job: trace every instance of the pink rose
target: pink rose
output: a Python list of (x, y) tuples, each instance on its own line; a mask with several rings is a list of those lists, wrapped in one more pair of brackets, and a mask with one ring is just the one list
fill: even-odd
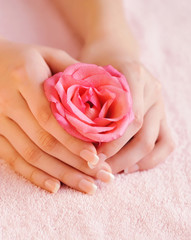
[(70, 134), (85, 141), (92, 142), (107, 142), (119, 138), (125, 131), (127, 127), (133, 119), (134, 117), (132, 109), (132, 100), (128, 84), (126, 78), (119, 72), (110, 65), (102, 67), (92, 64), (77, 63), (66, 68), (64, 72), (60, 72), (44, 81), (44, 86), (45, 94), (50, 102), (52, 111), (55, 117), (62, 127)]

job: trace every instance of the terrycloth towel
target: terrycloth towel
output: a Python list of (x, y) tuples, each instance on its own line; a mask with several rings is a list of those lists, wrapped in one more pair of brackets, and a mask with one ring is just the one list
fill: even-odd
[[(190, 144), (191, 124), (191, 28), (191, 5), (190, 0), (170, 0), (166, 1), (140, 0), (125, 0), (125, 5), (127, 17), (134, 30), (143, 50), (142, 60), (155, 76), (160, 79), (164, 87), (164, 95), (169, 123), (172, 127), (174, 138), (177, 144), (177, 148), (165, 162), (154, 169), (144, 172), (126, 175), (122, 174), (118, 175), (113, 183), (108, 185), (98, 182), (98, 190), (94, 196), (86, 195), (71, 189), (65, 186), (55, 195), (50, 194), (34, 186), (29, 182), (16, 174), (7, 166), (3, 160), (0, 161), (0, 235), (3, 240), (106, 240), (166, 240), (191, 240), (191, 148)], [(13, 40), (40, 43), (65, 49), (74, 55), (73, 49), (77, 44), (71, 33), (64, 34), (66, 26), (62, 23), (60, 15), (56, 15), (55, 11), (51, 9), (51, 5), (49, 1), (0, 0), (0, 34)], [(48, 33), (50, 25), (57, 35)], [(9, 24), (10, 28), (3, 28), (5, 23)], [(51, 24), (55, 23), (59, 21), (55, 28)], [(21, 27), (21, 23), (26, 23), (25, 27)], [(46, 21), (40, 20), (42, 16)], [(51, 38), (55, 35), (59, 38)], [(36, 6), (36, 10), (32, 7)], [(50, 37), (49, 42), (47, 36)]]

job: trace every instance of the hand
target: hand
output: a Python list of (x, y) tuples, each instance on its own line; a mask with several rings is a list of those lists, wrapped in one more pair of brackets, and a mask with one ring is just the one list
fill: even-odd
[(132, 38), (125, 37), (124, 33), (123, 38), (115, 39), (118, 37), (114, 36), (104, 37), (86, 44), (81, 54), (80, 60), (85, 62), (94, 63), (101, 65), (105, 65), (110, 64), (125, 75), (129, 84), (133, 100), (133, 109), (135, 117), (134, 121), (130, 124), (125, 133), (122, 137), (109, 143), (102, 143), (97, 152), (104, 154), (106, 160), (111, 166), (113, 173), (118, 173), (124, 170), (129, 173), (140, 170), (146, 170), (155, 166), (165, 159), (174, 148), (174, 144), (166, 121), (160, 83), (152, 76), (138, 60), (138, 48)]
[[(96, 149), (93, 145), (76, 139), (65, 132), (52, 115), (48, 102), (44, 94), (43, 87), (43, 81), (54, 73), (64, 70), (67, 66), (77, 62), (63, 51), (44, 47), (24, 45), (9, 42), (1, 39), (0, 42), (0, 140), (0, 157), (8, 161), (15, 171), (22, 175), (38, 186), (52, 192), (56, 192), (60, 186), (60, 181), (69, 186), (80, 191), (91, 193), (95, 192), (96, 187), (92, 177), (101, 179), (103, 181), (107, 181), (111, 180), (112, 175), (110, 174), (111, 170), (107, 163), (99, 163), (94, 170), (88, 168), (87, 161), (94, 162), (98, 160)], [(86, 161), (81, 158), (82, 156)]]

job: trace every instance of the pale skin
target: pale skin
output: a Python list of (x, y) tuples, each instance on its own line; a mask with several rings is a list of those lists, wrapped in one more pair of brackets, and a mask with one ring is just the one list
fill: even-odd
[[(109, 143), (103, 143), (97, 153), (104, 153), (106, 161), (112, 168), (112, 173), (118, 173), (124, 170), (129, 173), (141, 170), (147, 170), (154, 167), (164, 160), (174, 149), (174, 144), (166, 119), (162, 94), (161, 85), (139, 61), (139, 49), (124, 16), (122, 1), (118, 0), (66, 0), (64, 1), (56, 0), (57, 4), (77, 33), (83, 42), (83, 48), (79, 57), (80, 61), (105, 65), (110, 64), (122, 72), (128, 80), (133, 100), (133, 109), (135, 116), (134, 120), (127, 129), (124, 135), (120, 138)], [(67, 9), (72, 9), (72, 11), (67, 11)]]
[[(0, 157), (6, 160), (13, 168), (17, 172), (22, 175), (36, 185), (50, 192), (57, 192), (61, 182), (72, 188), (92, 195), (96, 190), (95, 179), (99, 179), (105, 182), (110, 182), (113, 178), (111, 172), (118, 173), (124, 170), (131, 172), (152, 168), (165, 159), (173, 149), (174, 145), (166, 121), (160, 83), (139, 63), (137, 45), (130, 31), (124, 18), (122, 4), (118, 1), (110, 1), (110, 9), (106, 0), (68, 0), (55, 2), (64, 13), (71, 25), (84, 43), (79, 60), (81, 61), (103, 65), (111, 64), (119, 70), (127, 77), (133, 99), (133, 108), (135, 115), (135, 119), (122, 137), (112, 142), (102, 144), (98, 150), (92, 144), (76, 139), (65, 132), (56, 121), (51, 113), (48, 101), (45, 97), (42, 85), (44, 80), (56, 72), (63, 71), (67, 66), (77, 61), (63, 51), (44, 47), (19, 44), (0, 39), (0, 144)], [(93, 164), (93, 169), (88, 167), (87, 161)]]
[(94, 177), (106, 182), (110, 181), (112, 177), (110, 166), (105, 162), (99, 164), (96, 168), (92, 169), (88, 167), (87, 162), (97, 161), (97, 152), (93, 144), (84, 142), (74, 138), (62, 129), (53, 116), (43, 90), (43, 84), (44, 80), (56, 72), (63, 71), (67, 66), (75, 63), (76, 61), (64, 52), (60, 50), (44, 47), (24, 45), (11, 42), (1, 39), (0, 44), (0, 74), (1, 78), (0, 83), (0, 157), (6, 160), (13, 168), (17, 172), (25, 177), (38, 186), (52, 192), (58, 191), (61, 182), (77, 190), (89, 193), (93, 193), (96, 189), (94, 182)]

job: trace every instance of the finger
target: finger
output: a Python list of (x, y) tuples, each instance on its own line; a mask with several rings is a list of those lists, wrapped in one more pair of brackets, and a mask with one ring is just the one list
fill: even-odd
[(149, 108), (157, 102), (158, 102), (158, 99), (161, 98), (161, 83), (155, 78), (152, 75), (142, 64), (141, 66), (140, 77), (143, 79), (145, 79), (144, 96), (144, 115), (148, 110)]
[(153, 77), (146, 69), (143, 65), (139, 63), (126, 63), (118, 68), (122, 72), (123, 72), (126, 77), (129, 84), (130, 90), (132, 95), (133, 103), (134, 120), (128, 127), (126, 131), (122, 137), (109, 143), (103, 143), (98, 150), (98, 153), (102, 153), (105, 159), (106, 159), (116, 154), (134, 135), (138, 132), (142, 125), (143, 121), (143, 117), (148, 110), (150, 108), (156, 103), (161, 96), (161, 86), (159, 82), (155, 79)]
[(60, 181), (59, 181), (55, 178), (51, 177), (50, 175), (27, 163), (14, 149), (10, 144), (4, 137), (0, 136), (0, 157), (7, 161), (14, 171), (21, 175), (37, 186), (42, 188), (50, 192), (55, 193), (59, 190), (60, 186)]
[(150, 153), (154, 147), (156, 141), (158, 137), (161, 115), (161, 107), (159, 104), (152, 107), (145, 116), (143, 125), (139, 132), (138, 132), (130, 142), (125, 145), (121, 151), (111, 158), (107, 160), (112, 169), (113, 173), (117, 173), (125, 169), (127, 174), (128, 168), (131, 167), (141, 160), (144, 157)]
[(84, 142), (71, 136), (61, 127), (52, 114), (49, 104), (45, 96), (42, 85), (43, 81), (48, 77), (47, 67), (44, 61), (37, 51), (37, 53), (34, 53), (35, 57), (31, 58), (30, 64), (25, 67), (25, 70), (17, 69), (19, 70), (15, 72), (14, 76), (19, 83), (20, 81), (19, 88), (20, 92), (23, 97), (26, 101), (28, 106), (29, 106), (30, 110), (37, 120), (41, 127), (53, 136), (62, 144), (72, 152), (77, 155), (88, 161), (97, 163), (99, 159), (96, 153), (97, 153), (95, 147), (90, 143)]
[[(16, 122), (27, 136), (41, 149), (45, 152), (52, 156), (77, 169), (87, 174), (92, 176), (96, 176), (96, 172), (101, 170), (105, 170), (107, 175), (112, 178), (110, 166), (105, 162), (101, 162), (95, 166), (93, 165), (94, 170), (90, 169), (85, 161), (76, 155), (73, 154), (45, 130), (43, 130), (29, 110), (25, 102), (20, 95), (16, 97), (18, 104), (14, 103), (13, 102), (13, 106), (6, 112), (7, 116)], [(19, 135), (19, 130), (15, 134)], [(4, 127), (6, 124), (4, 122)], [(14, 109), (14, 111), (11, 110)], [(10, 126), (9, 129), (10, 132)], [(11, 130), (14, 131), (16, 130)]]
[(147, 170), (153, 168), (166, 159), (169, 154), (174, 150), (175, 146), (174, 142), (173, 142), (169, 128), (167, 124), (166, 120), (162, 120), (161, 123), (159, 135), (156, 145), (152, 152), (138, 162), (139, 169), (142, 170)]
[[(78, 155), (74, 155), (68, 150), (55, 138), (41, 127), (30, 111), (26, 103), (20, 94), (17, 94), (14, 98), (18, 100), (16, 102), (12, 102), (9, 106), (6, 111), (6, 115), (11, 119), (14, 120), (33, 142), (41, 149), (45, 152), (63, 161), (63, 163), (66, 158), (67, 155), (68, 157), (66, 163), (76, 168), (79, 164), (85, 161), (80, 158), (76, 156)], [(78, 162), (77, 166), (76, 162)], [(87, 164), (85, 164), (86, 166), (87, 168)], [(14, 111), (11, 110), (14, 109)]]
[(36, 47), (38, 48), (41, 54), (45, 60), (47, 64), (50, 68), (52, 72), (52, 73), (63, 72), (67, 66), (77, 63), (78, 61), (73, 58), (68, 54), (65, 51), (58, 49), (48, 47), (44, 47), (40, 46), (42, 47)]
[[(39, 169), (56, 178), (70, 187), (78, 190), (85, 191), (90, 194), (93, 194), (96, 190), (96, 186), (93, 179), (85, 174), (77, 170), (62, 162), (57, 159), (52, 157), (39, 149), (25, 134), (14, 122), (8, 119), (1, 118), (0, 126), (0, 130), (1, 134), (7, 138), (10, 143), (15, 149), (23, 158), (26, 161), (31, 165)], [(98, 178), (103, 179), (103, 174), (97, 173), (95, 169), (92, 171), (91, 169), (91, 174)], [(71, 155), (66, 155), (67, 161), (71, 161)], [(104, 170), (104, 166), (100, 166), (97, 170)], [(80, 168), (86, 167), (82, 166), (76, 162)], [(109, 179), (104, 178), (105, 182), (109, 181)], [(112, 177), (110, 173), (109, 176)], [(72, 154), (69, 151), (67, 152)]]
[(109, 158), (117, 153), (134, 135), (138, 132), (142, 125), (143, 120), (144, 106), (144, 88), (145, 82), (144, 78), (140, 78), (140, 69), (139, 64), (133, 63), (126, 63), (118, 68), (125, 76), (128, 82), (130, 89), (133, 101), (133, 108), (134, 118), (133, 122), (129, 125), (123, 136), (115, 140), (108, 143), (102, 143), (98, 150), (98, 153), (103, 153), (101, 154), (105, 155), (105, 159)]

